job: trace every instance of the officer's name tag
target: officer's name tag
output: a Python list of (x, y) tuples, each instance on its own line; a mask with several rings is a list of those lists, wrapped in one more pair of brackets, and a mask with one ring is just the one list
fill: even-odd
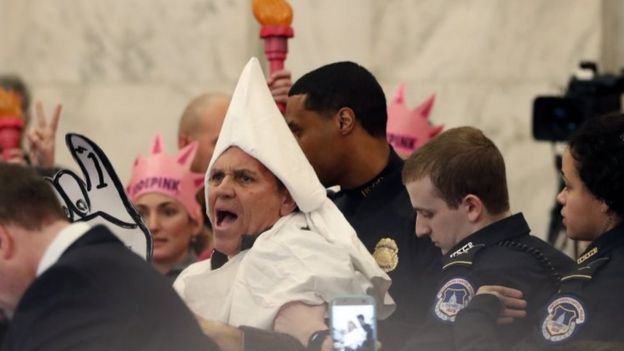
[(459, 255), (467, 253), (468, 251), (474, 247), (474, 244), (471, 242), (469, 242), (454, 252), (450, 255), (450, 258), (454, 258)]

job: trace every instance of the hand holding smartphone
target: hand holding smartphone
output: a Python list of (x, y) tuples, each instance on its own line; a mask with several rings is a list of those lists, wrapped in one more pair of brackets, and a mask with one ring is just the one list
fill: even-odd
[(371, 297), (367, 295), (356, 295), (354, 296), (343, 296), (334, 298), (331, 302), (330, 307), (330, 332), (333, 342), (333, 349), (336, 351), (376, 351), (377, 330), (376, 325), (375, 300)]

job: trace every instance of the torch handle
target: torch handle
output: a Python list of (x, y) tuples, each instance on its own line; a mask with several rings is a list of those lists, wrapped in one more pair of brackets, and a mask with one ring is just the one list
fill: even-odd
[[(270, 36), (265, 38), (265, 54), (269, 63), (269, 68), (270, 74), (280, 71), (284, 69), (284, 62), (287, 56), (288, 52), (288, 47), (287, 42), (288, 38), (283, 36)], [(283, 114), (286, 107), (284, 103), (277, 103), (278, 107)]]

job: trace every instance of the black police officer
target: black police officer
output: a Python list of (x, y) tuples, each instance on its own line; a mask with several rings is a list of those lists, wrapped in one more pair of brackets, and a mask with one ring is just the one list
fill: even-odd
[(387, 106), (383, 90), (372, 74), (361, 66), (352, 62), (339, 62), (323, 66), (306, 74), (296, 81), (290, 89), (285, 116), (287, 122), (322, 183), (327, 187), (339, 185), (340, 189), (332, 198), (356, 231), (360, 239), (392, 279), (390, 293), (397, 304), (397, 310), (388, 320), (380, 323), (379, 333), (384, 349), (398, 350), (419, 323), (424, 321), (428, 306), (432, 300), (440, 266), (440, 253), (428, 239), (419, 239), (414, 234), (415, 215), (401, 177), (403, 162), (386, 141)]

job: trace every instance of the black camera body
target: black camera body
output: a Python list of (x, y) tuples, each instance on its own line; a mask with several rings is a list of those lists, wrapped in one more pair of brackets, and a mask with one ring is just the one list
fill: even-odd
[(607, 74), (597, 75), (597, 67), (594, 63), (582, 62), (579, 67), (591, 73), (591, 77), (583, 79), (573, 75), (569, 81), (567, 90), (563, 97), (551, 96), (539, 96), (535, 98), (533, 105), (533, 135), (536, 140), (551, 141), (566, 141), (573, 132), (586, 120), (592, 117), (622, 110), (622, 96), (624, 92), (624, 71), (619, 75)]

